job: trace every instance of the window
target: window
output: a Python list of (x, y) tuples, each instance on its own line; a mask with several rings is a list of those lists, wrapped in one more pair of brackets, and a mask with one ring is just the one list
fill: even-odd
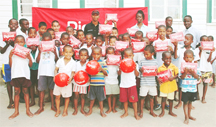
[(213, 0), (212, 3), (212, 22), (216, 22), (216, 0)]
[(120, 0), (85, 0), (85, 7), (88, 8), (95, 8), (108, 7), (113, 8), (118, 7), (118, 1)]
[(149, 0), (150, 4), (150, 21), (155, 21), (164, 20), (167, 16), (171, 16), (176, 21), (182, 21), (182, 0)]
[(24, 18), (26, 18), (31, 21), (32, 19), (32, 7), (43, 7), (48, 8), (52, 7), (52, 0), (19, 0), (18, 5), (18, 17), (19, 19)]

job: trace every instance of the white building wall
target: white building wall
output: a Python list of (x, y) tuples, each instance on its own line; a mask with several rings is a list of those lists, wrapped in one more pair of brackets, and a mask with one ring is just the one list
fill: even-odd
[(145, 0), (124, 0), (124, 7), (127, 7), (125, 8), (130, 7), (144, 7), (145, 3), (144, 4)]
[(58, 0), (58, 8), (80, 8), (80, 0)]

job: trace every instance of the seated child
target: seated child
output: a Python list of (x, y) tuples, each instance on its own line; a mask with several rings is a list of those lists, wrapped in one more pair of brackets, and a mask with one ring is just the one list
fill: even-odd
[(59, 32), (60, 26), (59, 22), (56, 20), (54, 20), (53, 22), (52, 20), (51, 27), (55, 32)]
[[(40, 103), (39, 102), (40, 107), (35, 113), (35, 115), (37, 115), (44, 111), (44, 97), (45, 93), (44, 92), (47, 88), (47, 86), (50, 90), (50, 94), (49, 92), (51, 99), (51, 110), (55, 111), (56, 113), (56, 109), (54, 105), (54, 99), (53, 94), (54, 82), (53, 80), (55, 67), (55, 63), (58, 59), (58, 55), (59, 56), (57, 47), (56, 47), (52, 50), (54, 51), (46, 52), (42, 52), (40, 48), (39, 47), (36, 54), (37, 58), (36, 60), (38, 64), (39, 62), (38, 73), (38, 90), (40, 91), (39, 95)], [(49, 32), (45, 32), (42, 37), (43, 38), (42, 41), (51, 41), (52, 39), (51, 35)]]
[(47, 31), (47, 24), (44, 22), (40, 22), (38, 26), (38, 34), (40, 38), (41, 41), (42, 39), (43, 34)]
[[(0, 40), (0, 52), (2, 55), (2, 65), (3, 63), (2, 67), (3, 77), (2, 75), (3, 79), (3, 80), (7, 85), (7, 89), (9, 100), (9, 105), (6, 107), (9, 109), (14, 108), (14, 104), (12, 94), (13, 96), (13, 90), (11, 84), (10, 85), (11, 79), (11, 67), (9, 65), (9, 58), (8, 60), (10, 52), (13, 48), (14, 45), (14, 41), (10, 40), (8, 41), (3, 42), (5, 41)], [(9, 22), (8, 26), (10, 30), (10, 32), (16, 32), (16, 30), (18, 27), (18, 21), (15, 19), (10, 19)]]
[[(115, 109), (116, 103), (116, 98), (119, 93), (118, 72), (117, 74), (118, 70), (118, 66), (116, 65), (107, 65), (108, 73), (109, 71), (108, 76), (105, 77), (105, 83), (106, 95), (108, 96), (107, 101), (108, 99), (108, 107), (109, 107), (107, 111), (106, 112), (107, 114), (111, 112), (111, 110), (114, 114), (115, 113), (118, 111)], [(109, 47), (106, 49), (106, 53), (107, 55), (111, 54), (109, 55), (114, 55), (115, 53), (115, 49), (113, 47)], [(111, 105), (112, 103), (112, 107)]]
[[(79, 85), (74, 82), (76, 81), (73, 81), (74, 86), (73, 87), (73, 91), (75, 95), (74, 100), (74, 110), (73, 115), (77, 115), (78, 111), (78, 104), (79, 94), (81, 97), (81, 108), (80, 112), (85, 115), (86, 115), (86, 113), (84, 109), (85, 101), (85, 96), (87, 93), (87, 88), (89, 85), (89, 83), (87, 83), (83, 85)], [(79, 55), (80, 61), (77, 61), (76, 63), (76, 67), (75, 72), (82, 70), (85, 71), (86, 67), (86, 63), (88, 62), (88, 56), (89, 58), (88, 51), (88, 50), (84, 48), (79, 50)]]
[[(99, 47), (94, 47), (92, 51), (92, 55), (93, 59), (97, 61), (100, 65), (99, 71), (98, 74), (94, 75), (91, 75), (90, 82), (88, 97), (91, 101), (90, 102), (90, 107), (88, 113), (85, 115), (88, 116), (92, 114), (92, 110), (96, 97), (99, 102), (100, 114), (102, 117), (106, 117), (106, 115), (103, 110), (103, 100), (107, 99), (106, 98), (105, 91), (105, 84), (104, 77), (108, 75), (107, 66), (105, 62), (106, 61), (100, 60), (100, 58), (102, 55), (102, 49)], [(93, 39), (93, 34), (92, 37)]]
[(55, 39), (55, 33), (53, 29), (52, 28), (48, 28), (46, 32), (49, 32), (51, 34), (52, 38), (52, 40)]
[[(138, 121), (140, 118), (137, 112), (137, 104), (138, 98), (136, 86), (136, 76), (140, 75), (139, 74), (138, 70), (140, 69), (136, 63), (136, 68), (133, 72), (129, 73), (125, 73), (120, 70), (120, 67), (118, 73), (120, 76), (121, 74), (120, 91), (120, 96), (119, 101), (124, 103), (124, 111), (125, 111), (123, 115), (121, 115), (121, 118), (128, 116), (128, 101), (132, 103), (134, 111), (134, 116)], [(130, 48), (126, 48), (124, 51), (124, 58), (128, 58), (133, 59), (133, 50)]]
[(75, 35), (74, 34), (74, 30), (72, 26), (68, 26), (66, 29), (66, 32), (71, 36)]
[[(30, 76), (30, 71), (29, 67), (33, 66), (32, 65), (32, 59), (30, 54), (27, 54), (27, 58), (24, 59), (13, 54), (13, 50), (11, 50), (9, 57), (9, 64), (11, 68), (11, 85), (14, 86), (15, 91), (14, 100), (15, 108), (15, 112), (8, 118), (11, 119), (12, 119), (19, 115), (19, 101), (20, 95), (19, 97), (20, 91), (21, 86), (22, 88), (22, 93), (23, 91), (26, 107), (26, 113), (29, 117), (33, 117), (33, 115), (30, 110), (29, 107), (29, 98), (28, 87), (32, 86), (31, 85)], [(24, 46), (25, 44), (25, 38), (21, 35), (17, 35), (15, 39), (14, 43), (20, 45), (20, 46)]]
[[(189, 123), (189, 119), (194, 120), (196, 120), (197, 119), (191, 116), (192, 102), (196, 100), (197, 100), (197, 79), (199, 78), (198, 74), (200, 74), (200, 73), (197, 69), (197, 74), (196, 74), (194, 70), (186, 68), (185, 68), (183, 73), (180, 73), (180, 77), (182, 80), (182, 85), (181, 83), (182, 89), (182, 96), (181, 101), (183, 101), (183, 107), (185, 118), (184, 123), (187, 124)], [(187, 62), (192, 63), (194, 59), (194, 55), (193, 51), (188, 49), (184, 53), (184, 58), (185, 62)]]
[(142, 75), (144, 70), (141, 68), (144, 66), (158, 66), (157, 62), (154, 58), (154, 52), (155, 54), (154, 47), (151, 45), (147, 45), (144, 50), (144, 58), (139, 61), (139, 69), (141, 74), (140, 75), (140, 94), (141, 102), (140, 111), (140, 115), (139, 115), (142, 119), (143, 115), (143, 110), (145, 99), (147, 99), (146, 97), (149, 93), (150, 97), (150, 113), (153, 117), (157, 117), (157, 115), (153, 112), (154, 100), (154, 96), (157, 96), (157, 88), (156, 77), (154, 76), (147, 76), (145, 77)]
[(176, 117), (178, 116), (172, 112), (173, 103), (174, 97), (174, 92), (178, 89), (177, 86), (176, 80), (175, 80), (178, 76), (178, 69), (175, 65), (171, 63), (171, 53), (167, 51), (166, 51), (164, 52), (163, 52), (162, 56), (162, 60), (164, 61), (163, 65), (158, 68), (158, 72), (166, 71), (166, 70), (170, 69), (172, 73), (172, 77), (169, 77), (169, 81), (167, 82), (162, 82), (159, 78), (158, 81), (160, 85), (160, 97), (162, 97), (161, 106), (162, 104), (162, 111), (160, 115), (159, 116), (159, 117), (163, 117), (165, 113), (164, 108), (165, 110), (166, 100), (167, 98), (169, 102), (169, 115)]
[[(60, 110), (60, 97), (63, 96), (61, 97), (65, 98), (65, 105), (64, 110), (62, 115), (63, 117), (68, 115), (68, 107), (70, 99), (69, 99), (72, 95), (72, 84), (71, 82), (75, 72), (74, 70), (76, 69), (76, 63), (72, 58), (72, 56), (74, 53), (72, 46), (68, 45), (65, 45), (63, 49), (63, 56), (65, 56), (61, 58), (57, 61), (55, 69), (54, 74), (57, 75), (57, 73), (65, 73), (70, 77), (68, 83), (68, 85), (63, 87), (60, 87), (55, 84), (53, 91), (53, 95), (55, 95), (55, 101), (57, 110), (55, 116), (56, 117), (58, 117), (59, 116), (61, 111)], [(54, 75), (54, 79), (55, 81), (55, 77)]]

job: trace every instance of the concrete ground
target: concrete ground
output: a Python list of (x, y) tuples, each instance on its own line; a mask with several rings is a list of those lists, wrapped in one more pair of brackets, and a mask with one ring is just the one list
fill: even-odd
[[(0, 85), (0, 127), (9, 127), (13, 126), (20, 127), (67, 127), (71, 126), (80, 127), (86, 126), (91, 127), (114, 127), (126, 127), (130, 126), (139, 127), (143, 126), (158, 127), (158, 126), (163, 127), (180, 127), (184, 126), (197, 127), (204, 127), (202, 126), (211, 127), (216, 127), (216, 88), (208, 87), (206, 98), (207, 103), (203, 104), (199, 101), (195, 101), (193, 104), (196, 110), (192, 110), (192, 116), (196, 118), (196, 121), (189, 121), (189, 125), (183, 124), (184, 118), (183, 108), (182, 107), (178, 109), (174, 109), (173, 112), (177, 114), (177, 117), (173, 117), (169, 115), (167, 109), (163, 118), (158, 118), (160, 117), (155, 118), (151, 116), (147, 110), (144, 110), (144, 115), (142, 119), (138, 121), (133, 117), (133, 109), (129, 107), (129, 115), (125, 118), (120, 118), (124, 111), (117, 108), (117, 113), (113, 113), (107, 114), (107, 118), (102, 118), (99, 114), (99, 110), (97, 106), (93, 107), (93, 114), (87, 117), (81, 114), (80, 112), (75, 116), (72, 115), (73, 110), (70, 102), (70, 106), (68, 110), (68, 116), (64, 117), (60, 116), (56, 118), (54, 116), (55, 112), (50, 109), (50, 103), (45, 103), (45, 111), (41, 113), (41, 114), (37, 116), (33, 116), (33, 118), (29, 118), (25, 113), (25, 104), (20, 102), (19, 109), (20, 115), (10, 121), (8, 118), (14, 111), (14, 109), (8, 109), (6, 108), (8, 104), (8, 99), (7, 92), (5, 84), (1, 82)], [(36, 105), (30, 108), (33, 113), (37, 111), (38, 107), (38, 97), (36, 100)], [(199, 85), (199, 90), (201, 96), (202, 94), (202, 85)], [(88, 105), (85, 106), (85, 111), (88, 111)], [(160, 114), (161, 110), (155, 112), (156, 114)], [(106, 112), (107, 106), (103, 108)], [(63, 111), (63, 105), (60, 110)], [(174, 105), (178, 104), (174, 101)], [(161, 101), (160, 97), (158, 100)]]

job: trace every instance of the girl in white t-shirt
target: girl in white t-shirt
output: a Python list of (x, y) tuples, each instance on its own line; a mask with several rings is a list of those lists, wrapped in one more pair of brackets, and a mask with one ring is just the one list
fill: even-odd
[[(199, 68), (201, 72), (202, 76), (201, 76), (203, 84), (203, 94), (201, 102), (203, 103), (207, 103), (206, 102), (205, 98), (207, 90), (207, 86), (211, 83), (212, 83), (213, 79), (212, 78), (212, 67), (211, 63), (212, 55), (215, 49), (215, 48), (212, 50), (211, 51), (203, 50), (203, 47), (201, 46), (199, 47), (200, 53), (199, 51), (200, 60), (200, 64)], [(200, 41), (208, 41), (208, 37), (206, 35), (202, 35), (204, 36), (201, 36)]]
[[(116, 101), (116, 97), (119, 93), (120, 89), (119, 91), (118, 80), (118, 66), (116, 65), (107, 65), (108, 72), (109, 72), (108, 76), (105, 77), (105, 83), (106, 95), (108, 95), (107, 101), (108, 99), (108, 105), (109, 109), (106, 112), (107, 114), (111, 112), (112, 111), (114, 113), (118, 111), (115, 108)], [(114, 55), (115, 53), (115, 51), (113, 47), (109, 47), (106, 49), (106, 53), (107, 55), (109, 54)], [(113, 105), (111, 107), (111, 101)], [(112, 99), (114, 100), (111, 100)]]
[[(81, 97), (81, 113), (85, 115), (87, 113), (84, 110), (85, 98), (85, 94), (87, 94), (87, 88), (89, 85), (89, 83), (87, 83), (83, 85), (79, 85), (73, 81), (74, 86), (73, 87), (73, 92), (75, 93), (74, 102), (74, 110), (73, 115), (76, 115), (78, 112), (78, 105), (79, 93)], [(84, 49), (80, 49), (79, 54), (80, 61), (76, 62), (76, 67), (75, 72), (82, 70), (85, 71), (86, 67), (86, 63), (89, 61), (87, 59), (89, 58), (88, 51), (87, 49), (83, 48)]]
[[(14, 100), (15, 108), (15, 112), (8, 118), (11, 119), (12, 119), (19, 115), (19, 103), (20, 95), (19, 95), (21, 90), (20, 90), (22, 87), (22, 92), (24, 93), (24, 97), (26, 106), (26, 113), (29, 117), (33, 117), (33, 115), (30, 110), (29, 107), (29, 98), (28, 87), (32, 86), (31, 85), (30, 76), (30, 68), (28, 68), (32, 66), (32, 58), (29, 52), (27, 55), (27, 58), (22, 58), (16, 55), (15, 56), (12, 49), (9, 55), (9, 64), (11, 68), (11, 85), (14, 86), (15, 91)], [(25, 44), (25, 38), (21, 35), (17, 35), (19, 36), (16, 36), (14, 43), (20, 45), (20, 46), (24, 46)]]

